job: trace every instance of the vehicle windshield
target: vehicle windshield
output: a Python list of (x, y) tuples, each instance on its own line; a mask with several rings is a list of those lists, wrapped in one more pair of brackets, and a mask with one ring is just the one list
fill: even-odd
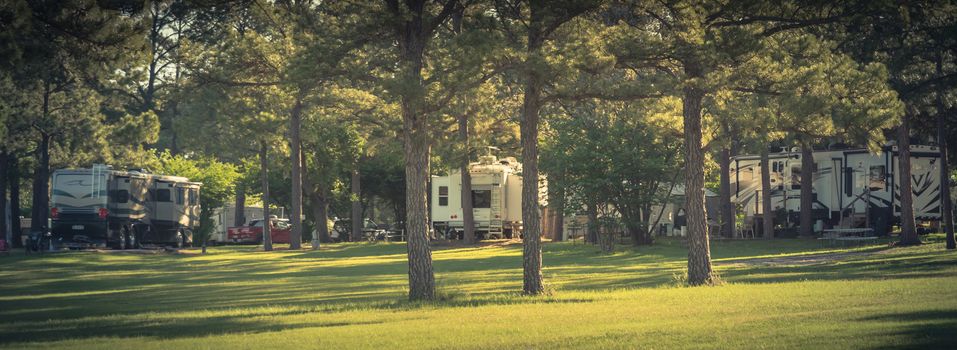
[(99, 174), (95, 176), (91, 174), (75, 173), (69, 173), (67, 174), (55, 174), (53, 181), (51, 201), (51, 206), (57, 208), (62, 212), (80, 212), (93, 211), (106, 206), (107, 200), (107, 178), (105, 174)]

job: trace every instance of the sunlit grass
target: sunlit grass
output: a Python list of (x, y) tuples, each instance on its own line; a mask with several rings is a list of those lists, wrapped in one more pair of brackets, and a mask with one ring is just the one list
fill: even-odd
[[(831, 247), (812, 240), (712, 241), (715, 268), (726, 283), (719, 287), (682, 288), (676, 281), (686, 267), (687, 247), (679, 240), (664, 240), (652, 247), (622, 248), (614, 255), (599, 254), (596, 247), (573, 243), (545, 244), (544, 264), (549, 296), (521, 297), (521, 246), (436, 247), (433, 254), (440, 301), (429, 303), (406, 302), (407, 267), (404, 243), (353, 243), (326, 245), (320, 250), (262, 252), (257, 246), (212, 247), (209, 254), (119, 254), (78, 252), (39, 256), (0, 255), (0, 322), (0, 347), (27, 348), (324, 348), (708, 348), (883, 348), (946, 347), (957, 342), (957, 253), (945, 251), (936, 237), (933, 244), (910, 248), (889, 248), (886, 243), (862, 247)], [(788, 258), (818, 257), (822, 254), (832, 258), (791, 263)]]

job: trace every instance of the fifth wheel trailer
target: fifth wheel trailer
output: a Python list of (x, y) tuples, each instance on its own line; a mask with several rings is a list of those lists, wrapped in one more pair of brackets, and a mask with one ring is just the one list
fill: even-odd
[[(471, 177), (473, 213), (476, 234), (480, 237), (491, 239), (517, 237), (522, 231), (522, 205), (521, 193), (523, 184), (522, 165), (512, 157), (499, 159), (492, 155), (478, 157), (479, 161), (470, 164), (469, 169)], [(461, 204), (461, 176), (458, 171), (446, 176), (433, 176), (431, 183), (431, 214), (432, 226), (435, 232), (446, 232), (450, 229), (460, 233), (464, 231), (463, 210)], [(538, 185), (540, 207), (545, 206), (546, 186), (545, 178), (540, 178)]]
[[(813, 152), (813, 216), (816, 231), (826, 228), (845, 227), (872, 227), (877, 234), (885, 234), (900, 221), (900, 199), (899, 152), (897, 146), (886, 146), (878, 153), (871, 153), (865, 149), (824, 150)], [(798, 222), (800, 213), (801, 151), (796, 148), (789, 152), (773, 153), (769, 155), (769, 166), (771, 182), (771, 206), (775, 212), (775, 223), (787, 225)], [(911, 145), (911, 180), (913, 194), (915, 218), (921, 221), (939, 221), (941, 217), (940, 186), (940, 151), (936, 146)], [(733, 157), (730, 171), (732, 200), (745, 215), (747, 221), (763, 215), (763, 207), (761, 203), (761, 169), (759, 156), (746, 155)]]
[(57, 169), (52, 176), (51, 217), (51, 230), (55, 241), (64, 246), (72, 248), (107, 246), (119, 249), (133, 248), (148, 244), (184, 246), (192, 241), (192, 231), (198, 227), (200, 211), (199, 198), (200, 183), (192, 182), (183, 177), (149, 174), (138, 170), (118, 171), (102, 165), (96, 165), (89, 169)]

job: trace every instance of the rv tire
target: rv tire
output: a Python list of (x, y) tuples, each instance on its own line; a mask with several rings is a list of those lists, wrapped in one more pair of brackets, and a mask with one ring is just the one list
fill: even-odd
[(118, 250), (123, 250), (127, 249), (128, 246), (127, 237), (123, 231), (120, 231), (118, 235), (118, 239), (113, 248), (113, 249)]
[(181, 230), (178, 230), (177, 232), (175, 245), (177, 249), (181, 249), (185, 247), (185, 236)]
[(128, 249), (141, 249), (140, 243), (136, 234), (135, 231), (128, 226), (123, 226), (123, 233), (126, 238), (127, 244)]

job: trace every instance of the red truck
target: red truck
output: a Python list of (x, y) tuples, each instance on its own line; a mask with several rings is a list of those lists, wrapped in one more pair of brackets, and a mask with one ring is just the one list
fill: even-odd
[[(261, 219), (251, 220), (248, 226), (234, 227), (227, 228), (227, 241), (233, 243), (248, 243), (263, 244), (263, 225), (265, 221)], [(271, 218), (271, 237), (273, 243), (290, 243), (290, 236), (291, 226), (288, 219), (281, 219)]]

